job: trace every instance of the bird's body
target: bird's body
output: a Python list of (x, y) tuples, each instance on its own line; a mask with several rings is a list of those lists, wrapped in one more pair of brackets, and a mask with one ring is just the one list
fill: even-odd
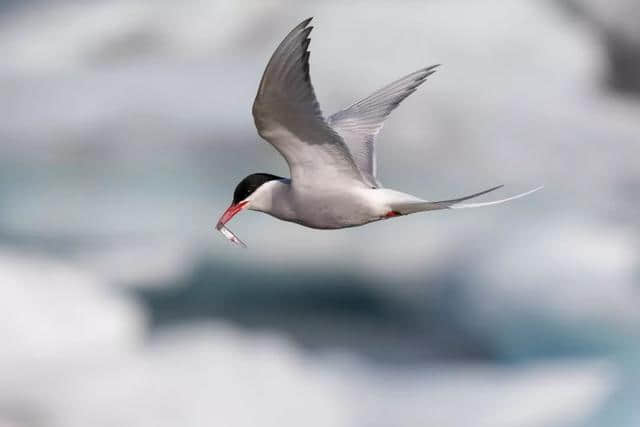
[(387, 189), (374, 189), (364, 186), (354, 186), (346, 187), (329, 183), (315, 188), (311, 187), (299, 186), (287, 178), (266, 183), (265, 197), (258, 196), (252, 203), (252, 210), (260, 211), (271, 215), (281, 220), (293, 222), (312, 228), (321, 229), (336, 229), (357, 226), (393, 216), (390, 204), (394, 201), (420, 200), (410, 195)]
[(357, 226), (392, 217), (430, 210), (484, 206), (499, 203), (529, 194), (537, 189), (506, 199), (486, 203), (464, 204), (460, 202), (496, 190), (500, 186), (458, 199), (430, 202), (411, 195), (382, 187), (376, 175), (375, 139), (388, 115), (435, 71), (437, 66), (427, 67), (410, 74), (386, 86), (367, 97), (325, 119), (322, 114), (309, 77), (309, 34), (312, 28), (307, 19), (293, 29), (280, 44), (272, 56), (262, 77), (252, 111), (259, 135), (273, 146), (287, 161), (291, 175), (290, 179), (262, 173), (249, 175), (236, 187), (232, 204), (222, 216), (217, 226), (232, 242), (243, 243), (225, 227), (226, 222), (243, 209), (255, 210), (269, 214), (279, 219), (318, 229), (336, 229)]

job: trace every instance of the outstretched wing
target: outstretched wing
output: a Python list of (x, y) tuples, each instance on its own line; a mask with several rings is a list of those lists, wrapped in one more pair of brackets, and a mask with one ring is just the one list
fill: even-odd
[(383, 126), (385, 119), (402, 101), (416, 90), (426, 79), (430, 75), (434, 73), (438, 65), (434, 65), (414, 72), (394, 82), (375, 92), (368, 97), (334, 114), (328, 118), (329, 125), (343, 138), (363, 176), (371, 185), (380, 186), (376, 178), (375, 138)]
[(401, 214), (405, 215), (418, 212), (445, 209), (453, 209), (472, 208), (499, 204), (525, 196), (544, 188), (541, 186), (532, 190), (503, 199), (489, 202), (471, 203), (460, 203), (465, 201), (491, 192), (503, 187), (503, 184), (495, 187), (467, 196), (455, 199), (433, 202), (418, 200), (411, 200), (394, 202), (390, 203), (392, 210)]
[(353, 181), (364, 186), (365, 182), (342, 138), (329, 126), (323, 117), (310, 80), (309, 71), (309, 34), (313, 27), (307, 26), (312, 21), (310, 17), (294, 28), (283, 40), (273, 54), (262, 77), (252, 111), (259, 135), (275, 147), (285, 159), (289, 166), (293, 185), (311, 186), (330, 181)]

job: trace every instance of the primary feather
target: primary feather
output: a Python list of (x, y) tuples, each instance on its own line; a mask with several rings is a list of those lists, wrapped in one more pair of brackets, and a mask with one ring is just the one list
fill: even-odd
[(312, 21), (310, 17), (297, 26), (287, 35), (274, 52), (264, 72), (252, 110), (256, 127), (259, 134), (280, 152), (289, 165), (293, 185), (309, 187), (322, 183), (336, 181), (360, 183), (364, 187), (365, 182), (348, 149), (341, 137), (329, 126), (323, 117), (309, 75), (309, 34), (313, 27), (307, 26)]
[(381, 186), (376, 177), (375, 138), (384, 125), (384, 121), (395, 108), (406, 98), (414, 92), (421, 84), (425, 82), (427, 77), (435, 72), (438, 65), (433, 65), (407, 75), (380, 89), (369, 96), (330, 116), (328, 120), (329, 125), (342, 137), (349, 149), (357, 166), (369, 184), (376, 187)]

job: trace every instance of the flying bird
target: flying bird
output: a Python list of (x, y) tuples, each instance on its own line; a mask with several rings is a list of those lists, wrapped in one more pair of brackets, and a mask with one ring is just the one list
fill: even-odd
[(538, 190), (542, 187), (504, 199), (481, 203), (462, 203), (468, 200), (499, 189), (502, 185), (463, 197), (440, 201), (427, 201), (415, 196), (383, 187), (376, 176), (375, 140), (389, 114), (435, 72), (438, 65), (423, 68), (401, 78), (348, 107), (326, 118), (322, 114), (309, 76), (309, 35), (312, 29), (310, 17), (292, 29), (278, 46), (267, 65), (259, 85), (252, 111), (258, 134), (278, 151), (289, 165), (290, 179), (266, 173), (251, 174), (242, 180), (235, 189), (231, 205), (222, 215), (216, 227), (228, 240), (245, 247), (243, 242), (224, 225), (241, 211), (247, 209), (266, 213), (279, 219), (318, 229), (336, 229), (363, 225), (371, 222), (424, 211), (478, 207), (498, 204), (524, 196)]

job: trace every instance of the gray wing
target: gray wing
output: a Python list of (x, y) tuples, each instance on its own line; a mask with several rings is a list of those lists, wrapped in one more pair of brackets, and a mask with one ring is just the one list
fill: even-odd
[(374, 186), (380, 186), (376, 178), (375, 137), (382, 128), (386, 118), (402, 101), (416, 90), (426, 79), (430, 75), (434, 73), (438, 65), (434, 65), (414, 72), (394, 82), (375, 92), (368, 97), (334, 114), (328, 118), (328, 123), (344, 140), (365, 179)]
[(341, 137), (329, 126), (323, 117), (310, 80), (309, 71), (309, 34), (313, 27), (308, 26), (311, 17), (297, 26), (287, 35), (274, 52), (263, 74), (252, 110), (256, 127), (260, 136), (266, 140), (278, 150), (288, 163), (293, 185), (312, 186), (322, 182), (351, 181), (363, 186), (365, 182), (348, 149)]

